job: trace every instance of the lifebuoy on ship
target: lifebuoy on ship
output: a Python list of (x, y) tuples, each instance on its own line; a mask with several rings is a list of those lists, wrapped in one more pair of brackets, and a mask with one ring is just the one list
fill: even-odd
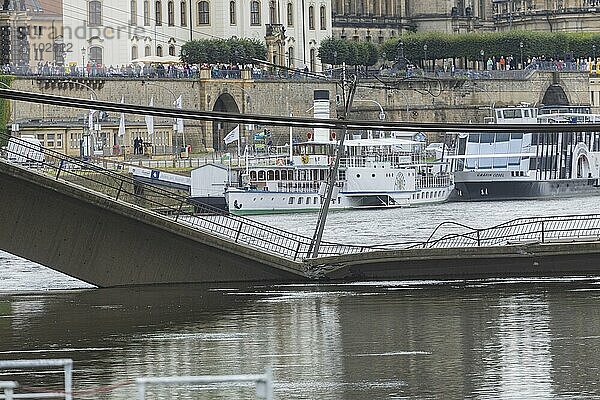
[(309, 160), (309, 156), (305, 154), (301, 156), (301, 160), (303, 164), (308, 164)]
[(285, 165), (284, 164), (284, 159), (280, 158), (279, 157), (276, 161), (276, 165), (281, 166)]
[(312, 140), (313, 136), (313, 133), (312, 132), (308, 132), (307, 134), (307, 138), (308, 140)]
[(330, 134), (330, 139), (332, 140), (336, 140), (336, 135), (335, 131), (331, 131)]

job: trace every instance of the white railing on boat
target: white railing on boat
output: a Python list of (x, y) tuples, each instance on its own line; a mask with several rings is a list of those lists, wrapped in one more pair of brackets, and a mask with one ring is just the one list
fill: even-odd
[(416, 188), (419, 189), (437, 187), (449, 187), (452, 183), (452, 178), (448, 175), (427, 175), (423, 176), (417, 176), (415, 184)]

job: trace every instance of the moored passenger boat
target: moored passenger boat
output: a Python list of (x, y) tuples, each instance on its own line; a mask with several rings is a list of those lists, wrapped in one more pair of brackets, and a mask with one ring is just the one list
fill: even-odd
[[(393, 137), (372, 139), (354, 138), (345, 141), (345, 154), (341, 161), (329, 209), (350, 209), (398, 207), (445, 202), (454, 188), (447, 164), (441, 163), (425, 162), (423, 143)], [(294, 144), (291, 156), (288, 152), (281, 154), (248, 158), (247, 165), (231, 169), (230, 182), (224, 192), (230, 212), (240, 214), (311, 211), (319, 210), (325, 198), (326, 183), (331, 169), (336, 142), (332, 140), (320, 141), (310, 140), (304, 143)]]
[[(600, 194), (600, 132), (558, 132), (536, 133), (519, 132), (518, 127), (514, 133), (467, 133), (458, 135), (455, 145), (455, 155), (451, 156), (456, 187), (450, 199), (457, 201), (470, 201), (532, 199)], [(495, 122), (505, 124), (579, 124), (600, 123), (600, 115), (589, 113), (589, 109), (556, 107), (538, 109), (534, 107), (522, 106), (495, 109)]]

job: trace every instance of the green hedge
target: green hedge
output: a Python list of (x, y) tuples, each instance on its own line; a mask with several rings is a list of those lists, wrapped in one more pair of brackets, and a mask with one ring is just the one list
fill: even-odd
[(481, 60), (481, 51), (483, 50), (485, 58), (489, 57), (512, 56), (516, 58), (520, 57), (521, 51), (520, 43), (522, 42), (523, 58), (544, 56), (548, 59), (563, 59), (567, 53), (572, 53), (574, 58), (590, 58), (594, 56), (594, 44), (596, 48), (596, 57), (600, 56), (600, 33), (555, 33), (520, 31), (509, 31), (511, 32), (487, 33), (450, 34), (432, 32), (424, 33), (405, 34), (400, 38), (389, 39), (380, 46), (379, 52), (385, 55), (384, 59), (390, 61), (398, 58), (399, 48), (398, 44), (401, 40), (405, 58), (417, 63), (425, 57), (424, 45), (427, 44), (426, 59), (461, 58), (472, 60)]
[[(0, 139), (0, 146), (7, 146), (7, 140), (5, 139), (5, 135), (10, 132), (10, 127), (7, 126), (10, 119), (11, 110), (10, 109), (10, 101), (3, 98), (0, 102), (0, 132), (4, 135)], [(12, 76), (0, 75), (0, 86), (4, 87), (3, 83), (4, 84), (11, 87), (14, 77)]]
[(322, 41), (318, 51), (318, 55), (322, 63), (326, 64), (339, 65), (345, 63), (352, 66), (370, 66), (376, 64), (379, 58), (379, 52), (377, 46), (369, 42), (361, 42), (349, 41), (341, 39), (327, 38)]
[(265, 60), (267, 55), (267, 50), (265, 45), (261, 42), (255, 39), (251, 39), (229, 38), (230, 39), (205, 39), (189, 41), (182, 46), (181, 55), (182, 61), (191, 64), (237, 63), (244, 64), (251, 63), (253, 58), (256, 59)]

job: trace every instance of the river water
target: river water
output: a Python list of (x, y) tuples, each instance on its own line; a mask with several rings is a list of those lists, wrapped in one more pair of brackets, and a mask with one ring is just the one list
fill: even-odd
[[(417, 282), (395, 281), (297, 285), (227, 284), (99, 289), (5, 253), (0, 253), (0, 359), (41, 358), (74, 358), (75, 398), (129, 399), (135, 397), (134, 377), (149, 376), (263, 373), (269, 367), (274, 370), (276, 399), (315, 399), (532, 398), (581, 399), (600, 398), (600, 368), (597, 363), (597, 350), (600, 345), (600, 277), (580, 277)], [(500, 203), (455, 203), (404, 209), (330, 213), (325, 239), (360, 244), (399, 242), (425, 238), (440, 221), (452, 220), (476, 227), (490, 226), (516, 217), (595, 213), (598, 198)], [(148, 398), (213, 399), (254, 398), (253, 388), (241, 384), (166, 388), (150, 387)], [(310, 236), (317, 214), (293, 214), (252, 218)], [(27, 387), (54, 387), (61, 376), (39, 372), (13, 375), (0, 370), (0, 380), (14, 379)]]

